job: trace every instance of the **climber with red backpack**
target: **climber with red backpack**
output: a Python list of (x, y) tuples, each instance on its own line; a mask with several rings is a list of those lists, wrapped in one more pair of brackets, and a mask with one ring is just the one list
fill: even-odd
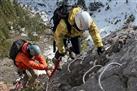
[[(54, 26), (53, 27), (55, 44), (58, 50), (56, 51), (54, 59), (56, 59), (53, 61), (58, 61), (58, 58), (60, 62), (60, 60), (66, 53), (67, 48), (66, 47), (66, 39), (69, 39), (72, 45), (73, 46), (68, 49), (72, 51), (77, 55), (80, 54), (80, 42), (79, 38), (82, 34), (83, 32), (88, 31), (89, 31), (89, 33), (92, 38), (94, 43), (97, 48), (97, 53), (100, 55), (104, 50), (103, 46), (102, 39), (99, 33), (99, 29), (97, 27), (95, 23), (88, 12), (86, 11), (85, 11), (77, 5), (72, 6), (68, 6), (64, 4), (63, 5), (56, 9), (53, 15), (53, 22)], [(56, 62), (54, 62), (55, 64), (56, 66)]]
[[(9, 55), (12, 60), (14, 60), (14, 63), (18, 69), (19, 76), (20, 75), (24, 74), (24, 79), (23, 77), (24, 83), (23, 81), (23, 86), (32, 86), (36, 79), (37, 78), (37, 74), (34, 70), (34, 69), (39, 70), (44, 70), (48, 72), (49, 73), (46, 73), (50, 75), (52, 70), (53, 70), (53, 67), (49, 67), (47, 63), (46, 62), (45, 58), (40, 54), (41, 52), (40, 47), (38, 45), (34, 44), (31, 43), (25, 40), (19, 39), (15, 41), (14, 41), (12, 45), (10, 50)], [(31, 78), (29, 80), (29, 77), (27, 73), (25, 72), (27, 71), (31, 74)]]

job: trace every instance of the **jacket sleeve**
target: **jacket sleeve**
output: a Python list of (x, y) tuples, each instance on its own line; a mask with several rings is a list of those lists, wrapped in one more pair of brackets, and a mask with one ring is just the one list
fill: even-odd
[(102, 39), (100, 35), (99, 30), (96, 25), (94, 21), (92, 21), (89, 28), (89, 32), (91, 36), (96, 47), (102, 47), (103, 46)]
[[(24, 61), (23, 60), (24, 64), (33, 69), (42, 70), (46, 70), (47, 69), (47, 65), (43, 57), (39, 55), (40, 56), (37, 56), (33, 59), (27, 59), (26, 57), (26, 61)], [(39, 63), (35, 62), (36, 59)], [(24, 58), (24, 60), (25, 60), (25, 59)]]
[(35, 59), (30, 59), (28, 56), (21, 52), (17, 55), (16, 60), (16, 62), (19, 68), (26, 69), (27, 68), (28, 70), (28, 68), (40, 70), (46, 70), (47, 69), (47, 65), (45, 65), (44, 59), (41, 57), (36, 58), (41, 61), (38, 63), (35, 62), (36, 59), (34, 58)]
[(66, 24), (65, 24), (64, 20), (61, 20), (56, 29), (54, 36), (55, 42), (56, 40), (56, 45), (58, 49), (59, 53), (63, 54), (64, 52), (65, 54), (65, 47), (63, 41), (64, 37), (67, 32)]
[(45, 59), (42, 55), (37, 55), (35, 58), (39, 63), (44, 65), (45, 67), (49, 67), (48, 66)]
[(27, 65), (31, 68), (33, 69), (42, 70), (46, 69), (46, 66), (43, 64), (36, 63), (34, 60), (29, 60), (26, 65)]
[(46, 65), (40, 63), (36, 63), (35, 60), (36, 59), (31, 59), (27, 57), (24, 53), (20, 53), (18, 57), (17, 55), (16, 62), (26, 65), (26, 67), (28, 67), (32, 69), (43, 70), (47, 69), (46, 68)]

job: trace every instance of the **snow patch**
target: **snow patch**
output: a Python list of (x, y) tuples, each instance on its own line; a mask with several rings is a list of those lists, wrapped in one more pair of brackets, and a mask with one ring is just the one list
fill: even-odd
[[(85, 3), (88, 8), (90, 4), (90, 3), (95, 1), (96, 2), (101, 2), (104, 6), (105, 7), (101, 7), (98, 11), (93, 12), (89, 11), (91, 13), (93, 13), (92, 17), (94, 21), (95, 21), (97, 25), (100, 30), (101, 36), (104, 37), (110, 34), (110, 33), (121, 29), (123, 26), (127, 17), (132, 14), (135, 16), (135, 21), (132, 23), (135, 25), (137, 25), (137, 0), (128, 0), (128, 3), (126, 3), (126, 0), (92, 0), (85, 0)], [(53, 14), (53, 12), (57, 6), (56, 5), (57, 0), (18, 0), (19, 3), (26, 5), (30, 7), (32, 12), (40, 14), (43, 21), (46, 25), (48, 23)], [(45, 53), (44, 53), (46, 57), (53, 58), (54, 53), (52, 51), (53, 49), (50, 45), (46, 50), (45, 48)], [(77, 0), (69, 0), (69, 3), (76, 3)], [(91, 39), (91, 37), (88, 37), (87, 40)], [(89, 42), (90, 47), (91, 46), (91, 42)], [(109, 6), (109, 10), (108, 8)]]

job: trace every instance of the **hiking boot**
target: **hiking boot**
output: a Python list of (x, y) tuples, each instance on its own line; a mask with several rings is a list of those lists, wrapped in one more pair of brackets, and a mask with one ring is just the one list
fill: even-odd
[[(52, 60), (55, 66), (56, 69), (60, 71), (62, 70), (62, 62), (58, 60), (55, 58), (52, 59)], [(56, 68), (57, 65), (59, 67)], [(58, 61), (59, 61), (59, 62), (58, 63)]]
[(72, 47), (71, 47), (68, 49), (67, 50), (69, 54), (69, 56), (71, 59), (75, 59), (76, 55), (72, 50)]
[(70, 53), (69, 51), (69, 56), (71, 59), (75, 59), (76, 56), (75, 53), (71, 51)]
[(56, 64), (57, 68), (57, 70), (61, 71), (62, 69), (63, 64), (61, 60), (60, 62)]

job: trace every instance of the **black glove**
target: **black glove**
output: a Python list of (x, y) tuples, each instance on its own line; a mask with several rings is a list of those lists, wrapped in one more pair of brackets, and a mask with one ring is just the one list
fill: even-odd
[(58, 59), (59, 59), (66, 54), (62, 54), (58, 52), (60, 51), (57, 51), (55, 54), (55, 58)]
[(104, 48), (102, 47), (98, 47), (97, 50), (98, 55), (99, 55), (104, 52)]

